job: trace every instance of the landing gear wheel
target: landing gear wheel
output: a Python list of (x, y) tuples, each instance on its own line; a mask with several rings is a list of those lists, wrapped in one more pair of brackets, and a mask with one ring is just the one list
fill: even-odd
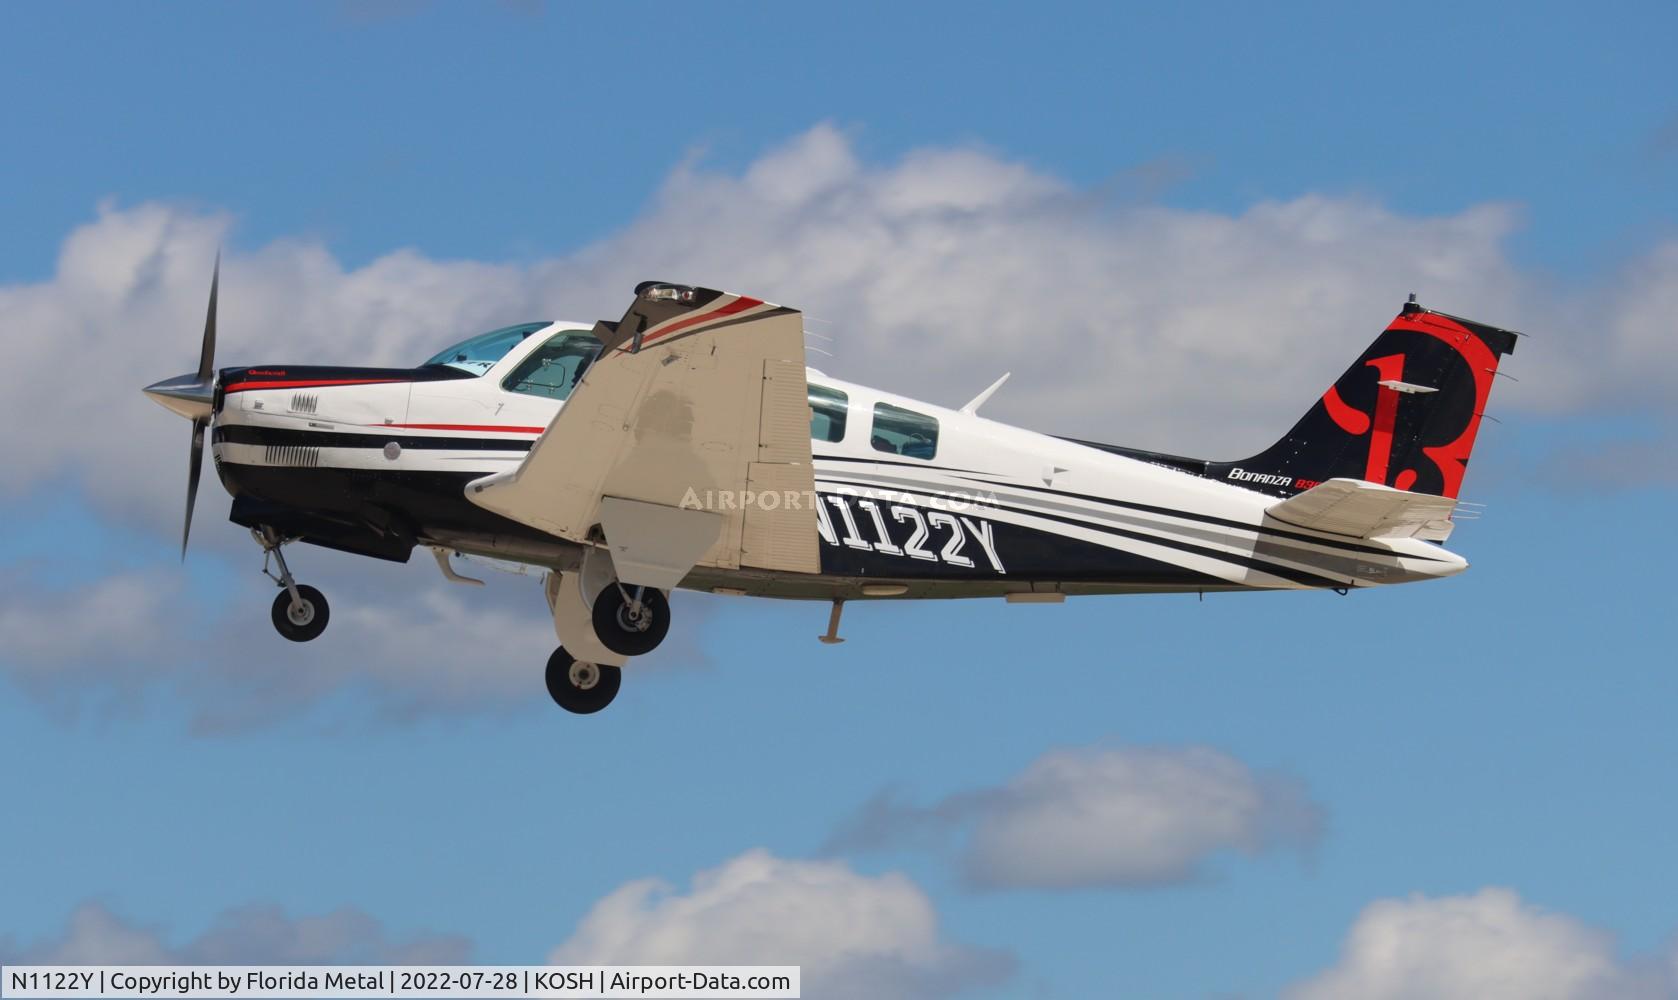
[[(592, 611), (592, 622), (597, 636), (608, 649), (623, 656), (639, 656), (650, 652), (659, 645), (667, 633), (670, 625), (670, 612), (667, 598), (656, 588), (639, 588), (616, 584), (605, 588), (596, 599)], [(639, 607), (633, 607), (631, 601), (638, 598)]]
[(306, 585), (297, 585), (298, 600), (294, 606), (290, 589), (282, 589), (272, 605), (271, 616), (276, 630), (286, 639), (296, 642), (306, 642), (317, 638), (326, 629), (329, 619), (329, 606), (323, 594), (316, 588)]
[(610, 665), (600, 665), (577, 660), (561, 646), (549, 658), (546, 669), (545, 678), (549, 694), (560, 707), (577, 714), (592, 714), (600, 711), (613, 701), (621, 686), (621, 668)]

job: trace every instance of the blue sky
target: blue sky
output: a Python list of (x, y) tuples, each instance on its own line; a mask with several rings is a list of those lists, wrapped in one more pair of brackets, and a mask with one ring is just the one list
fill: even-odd
[[(1097, 8), (530, 7), (366, 3), (289, 6), (10, 5), (0, 10), (0, 326), (13, 361), (3, 383), (9, 469), (0, 483), (0, 789), (15, 817), (0, 830), (0, 957), (307, 958), (408, 955), (526, 964), (554, 955), (671, 956), (689, 904), (714, 906), (716, 935), (795, 912), (824, 914), (781, 944), (816, 972), (808, 996), (843, 996), (847, 979), (900, 996), (1670, 996), (1678, 986), (1672, 661), (1659, 625), (1669, 616), (1678, 289), (1678, 19), (1669, 5), (1258, 9), (1211, 5), (1150, 14)], [(400, 568), (296, 549), (300, 576), (333, 596), (334, 629), (308, 648), (272, 636), (257, 554), (207, 476), (187, 564), (175, 560), (186, 430), (136, 391), (192, 365), (211, 256), (225, 246), (221, 360), (412, 362), (459, 335), (535, 316), (614, 316), (637, 277), (717, 282), (805, 307), (832, 327), (835, 373), (951, 404), (1013, 369), (993, 413), (1044, 430), (1229, 457), (1267, 444), (1375, 333), (1404, 297), (1532, 332), (1508, 365), (1466, 487), (1488, 512), (1452, 539), (1474, 568), (1451, 581), (1368, 593), (1083, 599), (1053, 609), (964, 603), (852, 607), (843, 647), (817, 646), (826, 608), (679, 595), (676, 633), (601, 717), (564, 717), (545, 699), (538, 672), (554, 640), (534, 581), (498, 576), (482, 594), (444, 588), (426, 559)], [(981, 846), (1036, 815), (1028, 799), (1097, 833), (1079, 885), (985, 882)], [(848, 838), (873, 802), (894, 818), (878, 843)], [(858, 900), (877, 907), (876, 938), (836, 916)], [(729, 893), (733, 878), (773, 887), (768, 905)], [(1220, 820), (1189, 786), (1247, 806)], [(1081, 777), (1037, 785), (1059, 763)]]

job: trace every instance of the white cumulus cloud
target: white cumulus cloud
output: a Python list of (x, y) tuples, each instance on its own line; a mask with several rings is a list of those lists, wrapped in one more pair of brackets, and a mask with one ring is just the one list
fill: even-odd
[(966, 836), (962, 866), (968, 879), (979, 887), (1064, 889), (1109, 886), (1137, 887), (1175, 883), (1197, 878), (1211, 858), (1230, 850), (1253, 855), (1277, 845), (1308, 846), (1321, 832), (1322, 812), (1293, 780), (1254, 771), (1229, 755), (1206, 747), (1111, 747), (1064, 749), (1046, 753), (1002, 785), (957, 794), (926, 806), (903, 803), (888, 793), (872, 800), (836, 834), (828, 846), (836, 850), (874, 849), (954, 832)]
[(856, 997), (883, 1000), (947, 996), (967, 988), (1000, 982), (1012, 972), (1012, 959), (1004, 953), (952, 944), (943, 938), (932, 902), (918, 886), (901, 874), (861, 875), (840, 862), (783, 859), (757, 848), (694, 876), (686, 892), (654, 878), (628, 882), (602, 899), (584, 917), (572, 937), (555, 949), (549, 961), (561, 964), (761, 964), (802, 966), (805, 996), (821, 1000)]
[(322, 914), (293, 917), (276, 905), (256, 904), (222, 911), (203, 934), (172, 944), (161, 929), (127, 920), (99, 902), (86, 902), (72, 912), (61, 931), (47, 939), (22, 947), (0, 938), (0, 958), (15, 964), (71, 965), (268, 964), (452, 964), (467, 961), (472, 943), (457, 935), (422, 934), (400, 939), (393, 938), (375, 917), (349, 906)]
[(1678, 950), (1666, 960), (1630, 961), (1619, 956), (1612, 936), (1569, 915), (1551, 912), (1526, 902), (1508, 888), (1486, 888), (1470, 895), (1379, 900), (1367, 906), (1354, 922), (1336, 965), (1287, 991), (1287, 1000), (1631, 1000), (1678, 997)]

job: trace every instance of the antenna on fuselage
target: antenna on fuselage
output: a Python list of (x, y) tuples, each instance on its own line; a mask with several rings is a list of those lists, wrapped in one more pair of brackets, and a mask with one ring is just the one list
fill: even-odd
[(988, 387), (959, 409), (962, 414), (971, 415), (976, 415), (978, 409), (1009, 379), (1011, 372), (1006, 372)]

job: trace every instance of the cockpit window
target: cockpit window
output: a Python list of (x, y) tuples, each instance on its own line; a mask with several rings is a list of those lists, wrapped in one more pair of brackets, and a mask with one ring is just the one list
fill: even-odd
[(525, 358), (501, 384), (505, 390), (560, 400), (567, 399), (602, 348), (601, 342), (590, 334), (573, 331), (555, 335)]
[(475, 375), (482, 375), (510, 351), (533, 333), (551, 325), (551, 321), (540, 321), (501, 328), (478, 335), (448, 348), (427, 360), (423, 366), (443, 365), (459, 369)]

